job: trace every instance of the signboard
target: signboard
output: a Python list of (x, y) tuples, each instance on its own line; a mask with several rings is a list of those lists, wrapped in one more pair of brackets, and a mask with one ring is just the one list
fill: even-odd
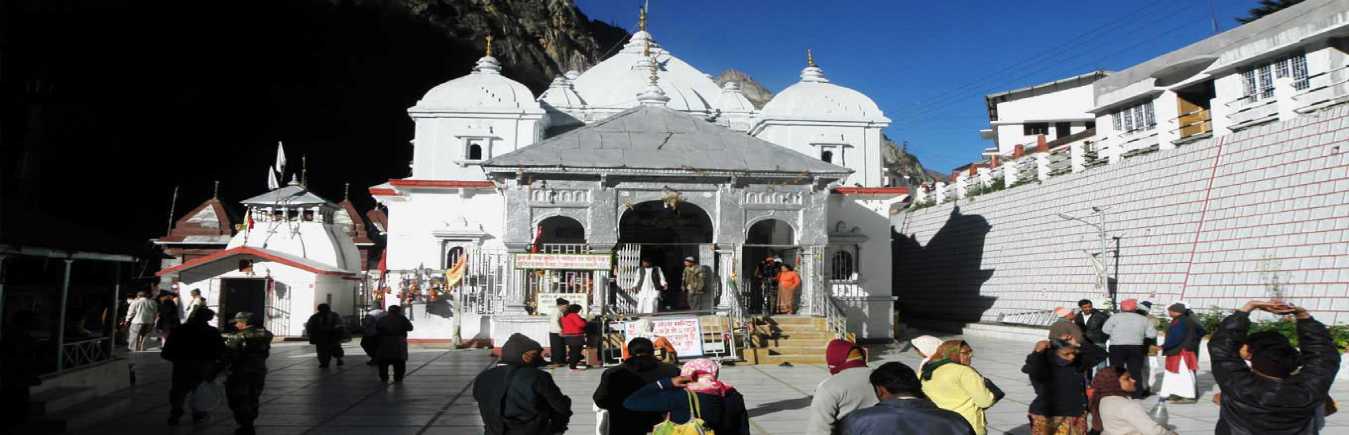
[(702, 332), (699, 320), (695, 315), (686, 317), (665, 317), (646, 319), (622, 323), (622, 330), (625, 336), (625, 341), (638, 337), (644, 337), (652, 339), (656, 337), (665, 337), (674, 346), (679, 358), (696, 357), (704, 355)]
[(565, 299), (570, 303), (582, 306), (581, 316), (589, 318), (589, 295), (585, 293), (570, 293), (538, 292), (536, 299), (537, 315), (548, 315), (552, 310), (556, 309), (556, 299), (560, 298)]
[(606, 254), (514, 254), (515, 269), (575, 270), (597, 270), (606, 271), (610, 269), (610, 256)]

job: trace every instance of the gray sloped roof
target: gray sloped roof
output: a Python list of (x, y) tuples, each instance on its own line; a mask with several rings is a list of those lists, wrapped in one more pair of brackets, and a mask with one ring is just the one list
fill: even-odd
[(307, 190), (304, 186), (297, 184), (290, 184), (260, 195), (255, 196), (242, 201), (241, 204), (248, 205), (273, 205), (296, 206), (330, 204), (327, 200), (318, 196)]
[(744, 172), (749, 173), (780, 173), (846, 176), (852, 170), (816, 159), (784, 147), (706, 121), (691, 115), (661, 106), (639, 106), (611, 116), (602, 121), (573, 130), (489, 160), (482, 165), (487, 172), (512, 172), (518, 168), (632, 169)]

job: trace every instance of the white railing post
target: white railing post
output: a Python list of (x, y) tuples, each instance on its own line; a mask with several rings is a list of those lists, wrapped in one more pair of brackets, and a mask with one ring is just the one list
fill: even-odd
[(1075, 173), (1080, 172), (1085, 170), (1085, 142), (1078, 142), (1070, 145), (1070, 155), (1071, 171)]
[(1039, 181), (1047, 181), (1050, 176), (1051, 171), (1050, 166), (1049, 153), (1038, 152), (1032, 155), (1036, 169), (1036, 176)]
[(1230, 133), (1229, 128), (1231, 124), (1230, 116), (1232, 109), (1226, 104), (1229, 102), (1224, 102), (1216, 97), (1210, 100), (1210, 109), (1211, 127), (1213, 136), (1218, 136)]
[(957, 199), (964, 199), (967, 197), (968, 185), (969, 183), (967, 174), (961, 174), (956, 181), (956, 195)]
[(1003, 183), (1003, 187), (1006, 188), (1010, 187), (1018, 181), (1019, 170), (1022, 160), (1015, 160), (1010, 162), (1010, 164), (1002, 166)]
[(927, 201), (927, 197), (929, 192), (925, 186), (920, 185), (915, 188), (913, 194), (915, 203), (922, 203)]
[(948, 200), (947, 195), (947, 183), (940, 181), (936, 183), (936, 204), (944, 203)]
[(1294, 119), (1297, 115), (1297, 103), (1295, 97), (1297, 91), (1293, 86), (1293, 78), (1290, 76), (1275, 79), (1275, 86), (1274, 91), (1277, 107), (1278, 117), (1279, 121), (1288, 121)]

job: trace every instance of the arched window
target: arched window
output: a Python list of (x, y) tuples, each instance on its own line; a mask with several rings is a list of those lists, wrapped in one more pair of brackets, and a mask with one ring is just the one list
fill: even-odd
[(825, 150), (827, 151), (821, 151), (821, 159), (826, 162), (831, 163), (832, 163), (833, 159), (833, 155), (832, 151)]
[(473, 144), (469, 144), (467, 152), (467, 160), (482, 160), (482, 146), (476, 143), (471, 143)]
[(447, 269), (453, 267), (464, 255), (465, 251), (463, 247), (456, 246), (451, 248), (447, 251), (446, 258), (446, 263), (444, 267)]
[(855, 280), (856, 268), (854, 255), (847, 251), (838, 251), (832, 256), (831, 263), (831, 279), (836, 280)]

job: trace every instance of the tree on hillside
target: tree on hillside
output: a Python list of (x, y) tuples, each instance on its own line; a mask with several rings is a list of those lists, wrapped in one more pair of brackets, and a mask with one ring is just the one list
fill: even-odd
[(1244, 24), (1252, 22), (1258, 19), (1299, 3), (1304, 0), (1258, 0), (1259, 6), (1248, 10), (1248, 17), (1242, 17), (1235, 19), (1240, 23)]

